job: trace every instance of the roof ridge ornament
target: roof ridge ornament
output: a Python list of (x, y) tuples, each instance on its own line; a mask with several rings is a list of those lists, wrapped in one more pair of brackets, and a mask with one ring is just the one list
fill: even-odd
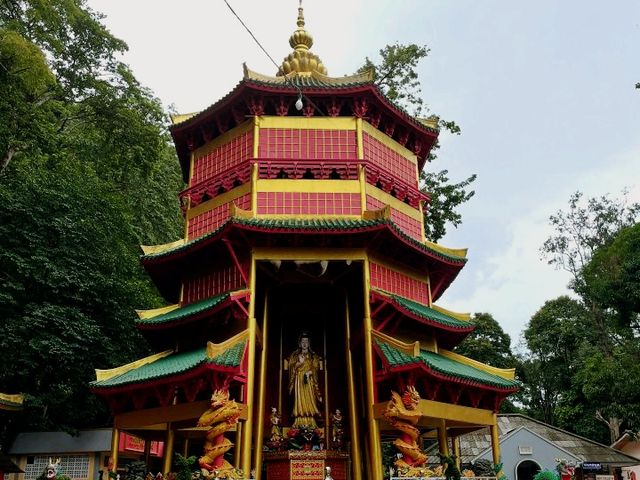
[(294, 49), (283, 61), (277, 73), (277, 76), (282, 76), (290, 74), (294, 72), (299, 75), (307, 76), (314, 72), (327, 75), (327, 70), (318, 56), (311, 52), (310, 50), (313, 45), (313, 37), (305, 28), (305, 23), (304, 14), (301, 0), (299, 4), (297, 22), (296, 20), (297, 28), (292, 34), (289, 39), (290, 46)]

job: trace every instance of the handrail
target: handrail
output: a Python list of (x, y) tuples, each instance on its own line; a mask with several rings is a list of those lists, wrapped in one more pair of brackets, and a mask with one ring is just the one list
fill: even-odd
[(231, 167), (224, 171), (214, 176), (197, 183), (179, 193), (181, 199), (190, 198), (192, 207), (202, 202), (205, 196), (210, 199), (250, 180), (251, 163), (258, 163), (258, 176), (262, 179), (275, 179), (279, 178), (300, 179), (308, 178), (319, 179), (354, 180), (358, 178), (358, 169), (360, 165), (364, 166), (367, 182), (381, 189), (402, 201), (405, 201), (417, 209), (420, 201), (429, 201), (429, 196), (377, 163), (371, 160), (354, 158), (337, 160), (326, 159), (256, 158), (249, 160), (243, 165)]

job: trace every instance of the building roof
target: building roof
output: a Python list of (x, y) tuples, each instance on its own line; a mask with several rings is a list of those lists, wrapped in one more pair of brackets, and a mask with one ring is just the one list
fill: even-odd
[[(435, 305), (430, 306), (375, 288), (371, 288), (371, 302), (372, 318), (379, 322), (378, 327), (383, 333), (390, 328), (396, 331), (399, 326), (412, 330), (417, 328), (422, 330), (426, 328), (437, 331), (439, 348), (449, 349), (460, 343), (470, 333), (474, 330), (476, 325), (470, 318), (469, 314), (456, 313)], [(394, 322), (387, 322), (389, 318), (394, 318)]]
[(225, 306), (237, 292), (224, 292), (208, 298), (195, 302), (177, 307), (167, 312), (156, 315), (146, 315), (136, 320), (137, 328), (144, 329), (162, 328), (180, 322), (195, 320), (220, 308)]
[[(501, 442), (505, 441), (510, 434), (521, 428), (525, 428), (584, 462), (592, 462), (614, 464), (637, 464), (639, 460), (610, 447), (520, 414), (498, 414), (498, 426)], [(491, 438), (489, 429), (482, 429), (475, 432), (460, 436), (461, 461), (465, 463), (473, 461), (491, 449)]]
[(414, 316), (425, 320), (434, 324), (458, 330), (472, 331), (475, 327), (475, 324), (468, 320), (466, 321), (447, 314), (441, 311), (400, 296), (393, 294), (389, 296), (394, 304), (401, 310), (408, 312)]
[[(222, 367), (223, 369), (238, 368), (243, 359), (246, 340), (243, 339), (221, 349), (212, 348), (211, 341), (207, 347), (190, 351), (173, 353), (169, 355), (158, 358), (153, 361), (132, 368), (120, 367), (113, 369), (115, 374), (111, 376), (107, 375), (103, 378), (91, 382), (92, 389), (97, 390), (119, 388), (170, 378), (202, 368)], [(118, 373), (118, 369), (122, 369), (122, 373)]]
[(518, 382), (499, 376), (437, 353), (421, 349), (418, 355), (413, 356), (406, 353), (388, 343), (375, 338), (376, 345), (385, 361), (391, 370), (413, 365), (418, 366), (440, 377), (444, 377), (448, 380), (501, 390), (515, 391), (518, 387)]
[(247, 212), (235, 208), (235, 213), (215, 230), (188, 242), (176, 242), (163, 246), (145, 247), (142, 263), (163, 296), (170, 302), (176, 302), (180, 289), (180, 266), (210, 263), (216, 260), (226, 249), (219, 240), (235, 236), (236, 242), (250, 248), (269, 245), (278, 233), (281, 246), (305, 236), (309, 241), (321, 236), (327, 248), (339, 248), (347, 244), (352, 248), (383, 249), (394, 254), (397, 260), (413, 267), (439, 273), (437, 285), (432, 288), (433, 301), (437, 299), (455, 278), (466, 262), (466, 249), (451, 249), (429, 242), (422, 242), (406, 235), (389, 218), (323, 218), (311, 219), (289, 218), (254, 218)]
[(229, 224), (234, 224), (240, 226), (251, 227), (281, 232), (290, 231), (319, 232), (337, 232), (362, 231), (385, 225), (399, 238), (425, 253), (431, 256), (457, 264), (463, 264), (467, 261), (466, 250), (449, 249), (430, 242), (423, 243), (408, 236), (392, 221), (388, 219), (373, 219), (327, 218), (308, 219), (290, 218), (248, 218), (232, 217), (215, 230), (193, 240), (170, 249), (144, 255), (143, 260), (152, 260), (183, 252), (216, 236)]
[(24, 473), (24, 471), (17, 466), (11, 459), (10, 457), (1, 452), (0, 453), (0, 473)]
[(112, 429), (99, 429), (79, 431), (77, 435), (72, 435), (66, 432), (27, 432), (19, 433), (16, 438), (8, 453), (14, 455), (54, 454), (67, 453), (100, 452), (105, 452), (110, 450), (112, 434)]
[[(180, 162), (184, 181), (188, 181), (190, 158), (190, 152), (246, 120), (247, 116), (275, 115), (276, 112), (268, 110), (274, 98), (280, 98), (291, 108), (301, 92), (318, 110), (322, 106), (318, 114), (324, 116), (327, 102), (367, 104), (365, 109), (358, 114), (362, 116), (377, 112), (390, 122), (396, 122), (405, 128), (397, 128), (393, 138), (399, 141), (400, 129), (409, 134), (408, 143), (403, 140), (403, 144), (409, 145), (418, 157), (419, 169), (423, 167), (438, 135), (437, 125), (432, 121), (425, 121), (414, 117), (386, 97), (375, 83), (370, 72), (343, 77), (329, 77), (316, 71), (301, 73), (294, 71), (287, 75), (273, 77), (252, 72), (245, 65), (243, 78), (232, 91), (207, 108), (196, 114), (176, 115), (172, 117), (173, 123), (170, 127)], [(258, 110), (252, 109), (250, 98), (257, 100), (264, 106)], [(292, 115), (302, 115), (302, 113), (291, 109)], [(217, 123), (224, 125), (221, 130)]]

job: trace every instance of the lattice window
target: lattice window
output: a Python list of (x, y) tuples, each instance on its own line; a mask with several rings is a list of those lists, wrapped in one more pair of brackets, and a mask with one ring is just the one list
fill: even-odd
[[(402, 231), (411, 237), (417, 240), (422, 240), (422, 222), (407, 215), (391, 207), (391, 219), (400, 229)], [(367, 197), (367, 210), (377, 210), (386, 206), (385, 203), (369, 195)]]
[(418, 187), (417, 169), (415, 164), (406, 158), (385, 145), (367, 133), (363, 133), (363, 146), (364, 158), (378, 165), (405, 182), (410, 186), (416, 188)]
[(215, 148), (207, 154), (200, 156), (195, 159), (193, 176), (191, 184), (194, 185), (235, 167), (252, 157), (253, 153), (253, 132), (249, 131), (232, 139), (228, 142)]
[[(61, 456), (55, 455), (55, 458), (61, 458), (61, 463), (57, 474), (66, 475), (73, 479), (88, 479), (89, 471), (89, 455), (73, 455)], [(27, 463), (25, 470), (24, 480), (34, 480), (42, 474), (49, 463), (50, 456), (35, 456), (33, 463)]]
[(240, 289), (246, 286), (239, 271), (235, 265), (231, 265), (227, 267), (217, 269), (207, 274), (198, 276), (187, 280), (184, 285), (184, 290), (183, 303), (187, 304), (206, 299), (214, 295), (226, 292)]
[(352, 159), (357, 158), (357, 147), (356, 132), (351, 130), (288, 129), (273, 128), (275, 129), (260, 129), (260, 135), (259, 158), (290, 159)]
[(370, 278), (372, 286), (417, 302), (428, 305), (428, 290), (427, 283), (417, 280), (378, 264), (370, 262)]
[(302, 215), (360, 215), (361, 211), (360, 196), (358, 193), (337, 193), (283, 192), (259, 192), (257, 200), (259, 214), (279, 214)]
[[(189, 240), (196, 238), (214, 230), (224, 223), (230, 217), (230, 208), (231, 202), (230, 202), (211, 209), (196, 216), (189, 220), (188, 233)], [(248, 210), (251, 206), (251, 197), (249, 193), (233, 200), (237, 207)]]

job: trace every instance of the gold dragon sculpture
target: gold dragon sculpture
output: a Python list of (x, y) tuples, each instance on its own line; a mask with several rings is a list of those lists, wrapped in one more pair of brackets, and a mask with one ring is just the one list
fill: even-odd
[(236, 425), (241, 413), (241, 406), (229, 398), (229, 390), (216, 390), (213, 394), (211, 399), (210, 408), (201, 415), (196, 426), (203, 427), (210, 427), (206, 434), (204, 446), (204, 455), (199, 458), (199, 463), (204, 477), (223, 479), (233, 479), (242, 478), (242, 473), (223, 458), (224, 454), (233, 447), (233, 443), (223, 435)]
[(391, 399), (387, 404), (384, 416), (393, 428), (401, 432), (400, 437), (394, 440), (393, 444), (401, 455), (395, 462), (395, 466), (400, 476), (417, 477), (429, 477), (444, 473), (440, 471), (431, 470), (424, 466), (428, 457), (419, 447), (417, 442), (420, 432), (415, 426), (418, 422), (422, 414), (416, 409), (420, 399), (420, 395), (413, 386), (408, 386), (402, 396), (395, 391), (391, 391)]

